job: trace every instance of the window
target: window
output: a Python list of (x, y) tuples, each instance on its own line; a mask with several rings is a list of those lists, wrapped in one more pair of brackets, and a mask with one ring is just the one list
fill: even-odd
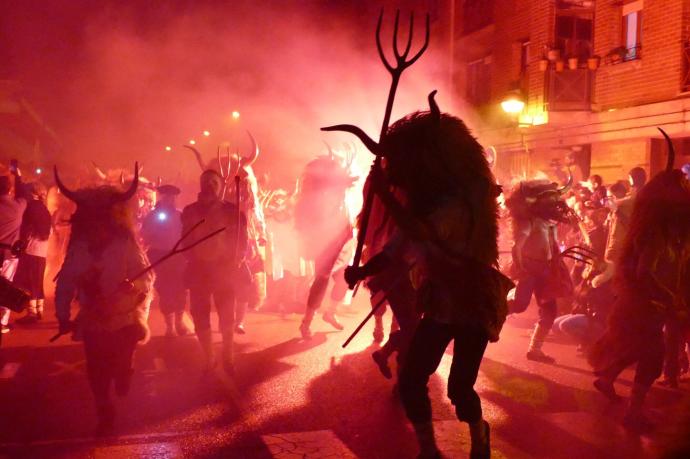
[(622, 28), (622, 40), (621, 44), (624, 49), (624, 53), (622, 57), (625, 61), (637, 59), (641, 57), (640, 53), (641, 49), (642, 15), (642, 10), (643, 2), (638, 0), (634, 2), (623, 5)]
[(466, 97), (469, 102), (476, 106), (487, 104), (490, 100), (491, 94), (491, 56), (468, 63), (467, 70), (467, 78)]
[(590, 57), (592, 48), (592, 19), (589, 17), (583, 17), (567, 15), (557, 15), (556, 20), (555, 34), (556, 40), (556, 48), (563, 52), (565, 57), (576, 57), (580, 60), (583, 61)]

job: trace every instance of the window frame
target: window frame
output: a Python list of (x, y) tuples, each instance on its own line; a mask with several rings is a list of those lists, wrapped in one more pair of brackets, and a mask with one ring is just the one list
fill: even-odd
[[(624, 4), (622, 9), (621, 20), (621, 47), (625, 52), (620, 56), (624, 62), (641, 59), (642, 39), (642, 24), (644, 20), (643, 7), (643, 0), (636, 0), (636, 1)], [(631, 45), (628, 41), (629, 21), (629, 17), (634, 14), (636, 16), (635, 33), (635, 43)]]

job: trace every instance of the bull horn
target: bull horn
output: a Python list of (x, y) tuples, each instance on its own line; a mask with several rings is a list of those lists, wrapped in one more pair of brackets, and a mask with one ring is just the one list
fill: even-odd
[(222, 177), (227, 180), (227, 176), (225, 174), (225, 169), (223, 166), (221, 157), (220, 152), (220, 146), (218, 146), (217, 149), (217, 164), (219, 172)]
[(330, 144), (324, 140), (323, 143), (326, 145), (328, 152), (330, 160), (335, 158), (335, 155), (332, 148)]
[(668, 157), (665, 171), (669, 172), (673, 170), (675, 159), (675, 152), (673, 144), (671, 139), (663, 129), (657, 128), (662, 134), (665, 138), (668, 146)]
[(259, 155), (260, 151), (259, 147), (254, 138), (249, 130), (246, 131), (252, 143), (252, 152), (250, 156), (246, 157), (241, 157), (241, 166), (246, 167), (250, 166), (255, 162)]
[(435, 100), (435, 96), (438, 90), (433, 90), (428, 96), (428, 100), (430, 108), (430, 112), (433, 120), (437, 123), (440, 123), (441, 117), (441, 113), (438, 105)]
[(569, 191), (573, 184), (574, 178), (571, 170), (569, 169), (568, 168), (569, 176), (568, 181), (564, 186), (557, 190), (559, 194), (563, 195), (564, 194)]
[(133, 197), (137, 190), (139, 182), (139, 169), (138, 162), (135, 162), (134, 172), (134, 176), (131, 184), (127, 191), (121, 193), (117, 199), (119, 201), (129, 201)]
[(320, 129), (323, 131), (337, 131), (348, 132), (358, 137), (367, 148), (372, 153), (377, 156), (383, 156), (383, 152), (379, 144), (372, 139), (360, 128), (356, 126), (352, 125), (333, 125), (335, 126), (324, 127)]
[(92, 164), (96, 173), (101, 180), (106, 180), (107, 178), (107, 176), (100, 168), (96, 163), (92, 161)]
[(195, 148), (189, 145), (186, 144), (182, 146), (184, 147), (191, 150), (194, 154), (196, 158), (200, 168), (201, 168), (202, 172), (206, 170), (206, 168), (203, 162), (200, 152)]
[(76, 193), (68, 189), (64, 184), (59, 177), (57, 166), (54, 166), (54, 176), (56, 184), (60, 192), (66, 197), (76, 203), (78, 201)]

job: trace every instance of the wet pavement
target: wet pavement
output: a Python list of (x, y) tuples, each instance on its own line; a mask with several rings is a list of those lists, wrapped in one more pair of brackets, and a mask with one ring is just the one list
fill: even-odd
[[(137, 350), (131, 394), (116, 403), (118, 413), (115, 435), (98, 439), (93, 437), (95, 417), (84, 371), (82, 346), (65, 338), (48, 344), (56, 323), (47, 320), (39, 325), (19, 327), (4, 337), (2, 354), (6, 363), (0, 372), (0, 401), (4, 409), (0, 421), (0, 457), (43, 458), (382, 458), (414, 458), (417, 451), (414, 436), (394, 393), (393, 383), (380, 375), (372, 361), (372, 323), (345, 349), (340, 346), (366, 312), (364, 293), (354, 303), (340, 314), (347, 329), (338, 333), (316, 316), (311, 341), (299, 340), (298, 314), (249, 313), (246, 320), (247, 335), (237, 336), (237, 366), (235, 378), (229, 378), (220, 370), (210, 375), (201, 373), (201, 355), (194, 338), (162, 338), (162, 317), (154, 310), (151, 320), (154, 338)], [(510, 318), (499, 343), (489, 345), (476, 386), (482, 398), (485, 414), (492, 427), (493, 458), (657, 458), (664, 435), (638, 436), (627, 433), (619, 424), (625, 406), (611, 404), (593, 390), (591, 372), (573, 344), (552, 336), (544, 349), (558, 359), (555, 365), (527, 361), (524, 357), (533, 317), (533, 309), (521, 316)], [(451, 352), (450, 348), (430, 386), (437, 439), (447, 458), (466, 458), (470, 449), (467, 426), (459, 424), (445, 395)], [(656, 386), (648, 399), (653, 417), (663, 425), (672, 426), (681, 398), (690, 391), (690, 382), (683, 380), (679, 391)], [(616, 388), (623, 396), (629, 393), (632, 375), (628, 370)]]

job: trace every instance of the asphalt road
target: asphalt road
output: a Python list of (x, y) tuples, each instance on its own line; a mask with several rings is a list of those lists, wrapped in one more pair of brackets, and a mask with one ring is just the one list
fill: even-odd
[[(317, 317), (314, 323), (315, 338), (307, 342), (299, 339), (298, 314), (248, 313), (245, 336), (237, 336), (237, 373), (231, 380), (220, 371), (204, 376), (201, 370), (201, 355), (194, 338), (164, 338), (161, 314), (154, 310), (151, 319), (154, 338), (138, 349), (135, 359), (136, 372), (129, 397), (117, 401), (118, 419), (113, 437), (94, 439), (95, 414), (85, 376), (82, 346), (66, 338), (48, 344), (57, 324), (49, 318), (34, 326), (18, 327), (4, 338), (2, 353), (5, 363), (0, 373), (0, 457), (53, 458), (312, 458), (414, 458), (417, 451), (414, 436), (393, 393), (393, 383), (381, 376), (371, 360), (373, 325), (369, 325), (345, 350), (340, 346), (365, 312), (368, 303), (362, 294), (341, 315), (347, 329), (339, 333)], [(624, 406), (609, 404), (593, 389), (590, 370), (573, 345), (553, 336), (544, 348), (559, 360), (554, 366), (525, 360), (524, 355), (534, 314), (533, 307), (522, 316), (509, 318), (500, 342), (489, 346), (477, 384), (492, 431), (493, 458), (654, 458), (665, 441), (664, 432), (642, 437), (628, 434), (619, 425)], [(447, 458), (466, 458), (470, 447), (467, 426), (459, 424), (445, 395), (447, 374), (452, 356), (450, 348), (430, 386), (437, 437)], [(673, 430), (680, 399), (689, 391), (690, 383), (682, 380), (681, 391), (655, 387), (648, 400), (653, 416), (668, 430)], [(622, 395), (629, 394), (632, 376), (629, 370), (616, 388)]]

